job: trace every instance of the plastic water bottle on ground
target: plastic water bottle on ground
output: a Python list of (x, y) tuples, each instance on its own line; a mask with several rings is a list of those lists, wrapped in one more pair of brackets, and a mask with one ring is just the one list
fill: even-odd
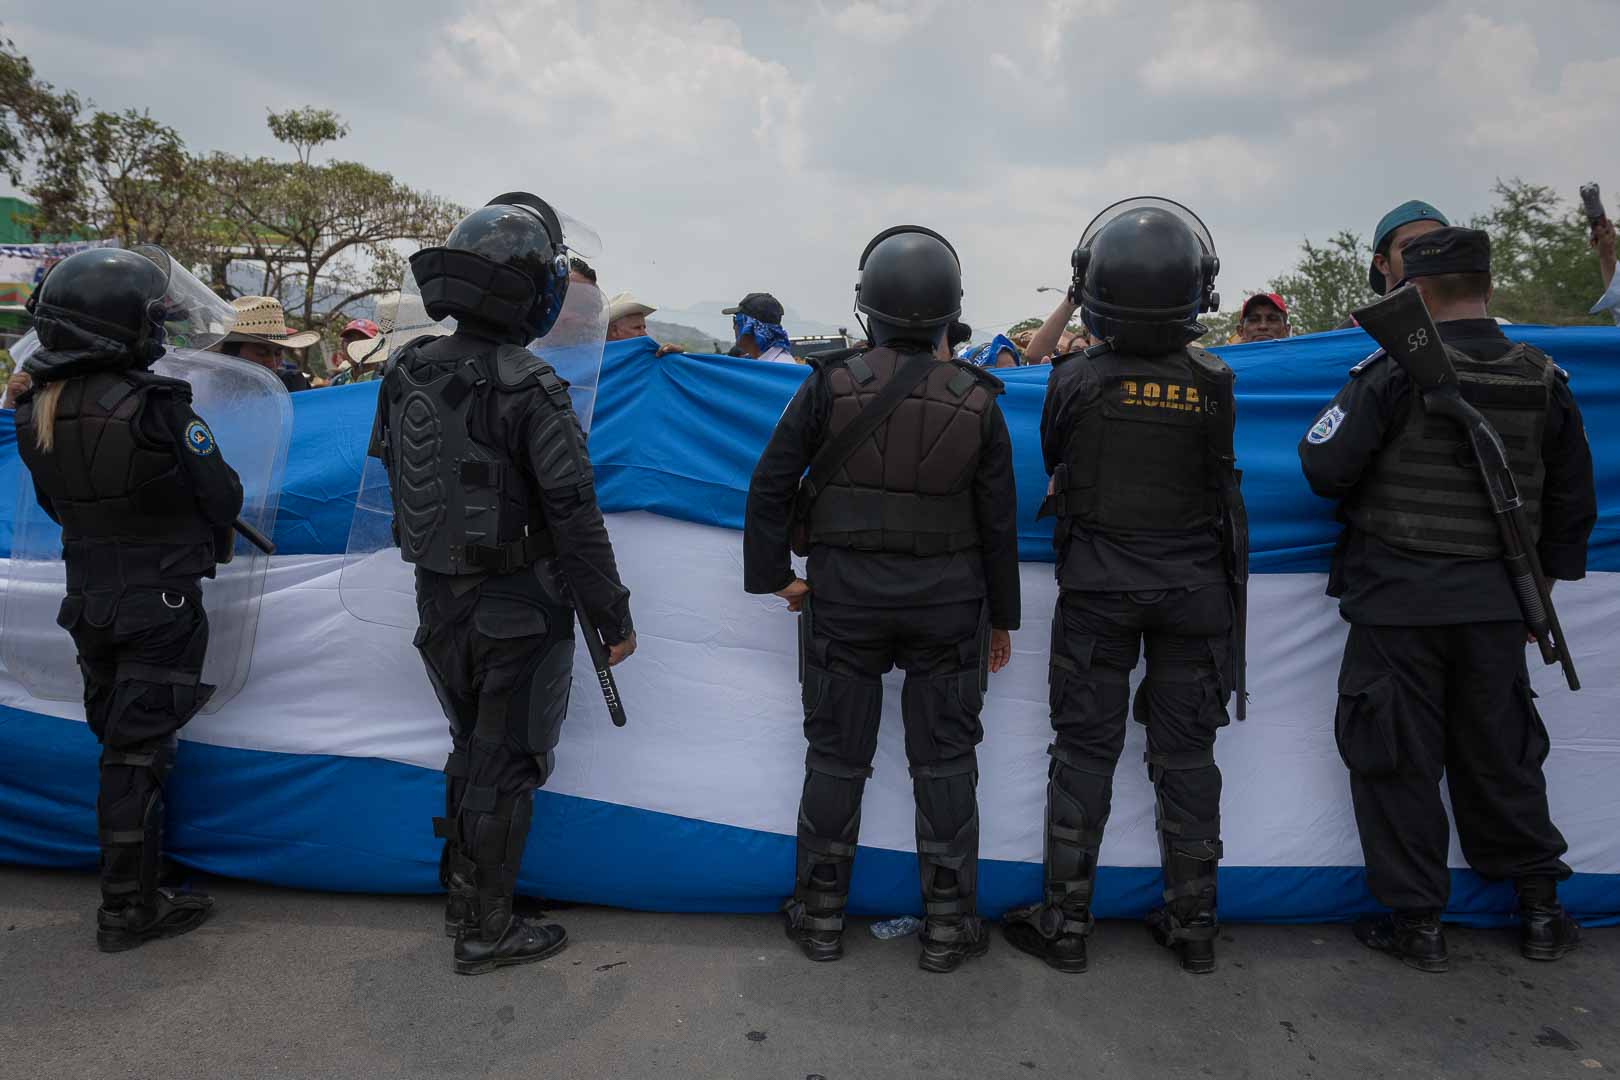
[(883, 940), (895, 939), (916, 933), (922, 926), (922, 920), (914, 916), (906, 915), (874, 923), (871, 927), (871, 932), (874, 937)]

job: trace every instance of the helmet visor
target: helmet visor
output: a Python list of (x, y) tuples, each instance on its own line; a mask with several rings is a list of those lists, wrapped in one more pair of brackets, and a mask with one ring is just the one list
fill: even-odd
[(1217, 255), (1212, 237), (1204, 223), (1190, 209), (1179, 203), (1157, 196), (1142, 196), (1129, 198), (1112, 204), (1097, 215), (1083, 233), (1078, 246), (1082, 248), (1087, 248), (1102, 229), (1117, 218), (1141, 209), (1154, 208), (1166, 211), (1183, 221), (1193, 232), (1198, 239), (1205, 255), (1213, 256)]
[(203, 351), (223, 340), (237, 321), (236, 310), (160, 248), (152, 245), (138, 245), (130, 249), (155, 263), (165, 273), (166, 287), (163, 296), (152, 304), (153, 317), (163, 328), (165, 346)]

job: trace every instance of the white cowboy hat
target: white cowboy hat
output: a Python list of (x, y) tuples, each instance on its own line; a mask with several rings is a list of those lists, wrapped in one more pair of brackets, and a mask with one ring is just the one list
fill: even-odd
[(353, 341), (346, 345), (344, 351), (350, 364), (360, 367), (371, 367), (383, 362), (398, 348), (419, 337), (428, 336), (445, 336), (451, 333), (448, 329), (428, 316), (419, 296), (412, 294), (402, 304), (400, 292), (395, 291), (378, 298), (375, 320), (382, 332), (377, 337)]
[(284, 306), (273, 297), (250, 296), (233, 299), (230, 304), (237, 312), (237, 320), (225, 342), (255, 342), (283, 348), (302, 349), (320, 341), (320, 332), (312, 330), (294, 333), (286, 324)]
[(607, 322), (611, 324), (621, 318), (634, 315), (646, 316), (654, 313), (657, 309), (640, 301), (628, 290), (614, 296), (608, 301), (607, 314)]

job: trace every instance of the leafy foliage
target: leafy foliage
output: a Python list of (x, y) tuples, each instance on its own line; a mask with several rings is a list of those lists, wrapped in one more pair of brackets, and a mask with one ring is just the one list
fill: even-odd
[[(89, 111), (71, 94), (51, 97), (70, 122), (24, 129), (0, 125), (0, 155), (9, 144), (33, 150), (39, 158), (27, 191), (38, 210), (31, 224), (35, 235), (83, 235), (115, 238), (125, 246), (146, 241), (161, 245), (184, 264), (201, 269), (219, 293), (230, 296), (245, 267), (252, 267), (254, 291), (283, 301), (292, 324), (334, 331), (369, 299), (398, 287), (405, 264), (394, 244), (436, 243), (448, 233), (463, 211), (451, 202), (404, 185), (389, 174), (352, 162), (312, 162), (314, 150), (347, 134), (348, 126), (331, 110), (306, 108), (268, 114), (271, 133), (294, 150), (295, 161), (190, 152), (178, 132), (141, 111)], [(32, 69), (8, 48), (0, 49), (0, 94), (18, 80), (32, 80)], [(36, 85), (34, 97), (53, 93)]]

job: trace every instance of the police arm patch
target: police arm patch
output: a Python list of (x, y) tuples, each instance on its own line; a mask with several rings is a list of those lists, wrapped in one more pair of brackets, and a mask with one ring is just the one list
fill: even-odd
[(1335, 404), (1328, 409), (1313, 426), (1308, 433), (1307, 440), (1310, 444), (1319, 445), (1327, 442), (1335, 435), (1345, 421), (1347, 414), (1342, 408)]
[(184, 437), (188, 449), (197, 456), (207, 456), (213, 453), (216, 447), (215, 439), (207, 425), (199, 419), (195, 419), (186, 426)]

